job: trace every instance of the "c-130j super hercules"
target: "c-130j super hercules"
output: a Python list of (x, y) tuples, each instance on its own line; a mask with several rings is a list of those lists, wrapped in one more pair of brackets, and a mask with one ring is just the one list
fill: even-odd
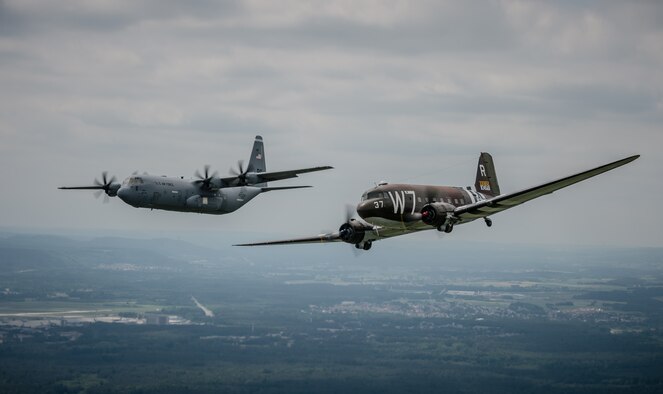
[(341, 225), (338, 231), (305, 238), (242, 244), (235, 246), (247, 246), (308, 243), (342, 242), (354, 244), (357, 249), (369, 250), (374, 241), (424, 230), (431, 229), (450, 233), (456, 225), (467, 223), (482, 217), (489, 228), (492, 224), (491, 216), (526, 202), (624, 165), (637, 159), (639, 155), (632, 156), (563, 178), (516, 192), (501, 194), (492, 158), (489, 153), (481, 153), (477, 168), (475, 189), (458, 187), (403, 184), (390, 184), (383, 182), (363, 194), (355, 210), (360, 218), (352, 218), (352, 211), (348, 212), (345, 223)]
[(216, 172), (209, 175), (209, 166), (205, 166), (204, 175), (196, 171), (196, 179), (183, 179), (183, 177), (172, 177), (148, 175), (132, 175), (119, 184), (114, 177), (107, 179), (107, 173), (102, 173), (102, 181), (95, 180), (95, 186), (62, 187), (58, 189), (73, 189), (98, 190), (97, 193), (106, 192), (106, 198), (116, 196), (133, 207), (222, 215), (233, 212), (238, 209), (263, 192), (291, 189), (306, 188), (311, 186), (298, 186), (270, 187), (266, 182), (295, 178), (300, 174), (330, 169), (330, 166), (323, 166), (267, 173), (263, 140), (261, 136), (256, 135), (248, 166), (244, 170), (242, 161), (238, 162), (239, 171), (231, 170), (234, 176), (219, 178)]

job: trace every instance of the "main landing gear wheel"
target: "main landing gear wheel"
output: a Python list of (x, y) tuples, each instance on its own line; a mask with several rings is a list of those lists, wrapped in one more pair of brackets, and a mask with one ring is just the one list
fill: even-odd
[(355, 247), (358, 249), (362, 249), (366, 251), (370, 250), (372, 246), (372, 242), (371, 241), (367, 241), (362, 244), (360, 243), (355, 244)]
[(443, 226), (442, 225), (437, 227), (437, 230), (441, 232), (450, 233), (453, 231), (453, 225), (451, 224), (447, 224)]
[(492, 220), (490, 218), (486, 217), (485, 216), (484, 220), (487, 226), (487, 227), (491, 227), (492, 225)]

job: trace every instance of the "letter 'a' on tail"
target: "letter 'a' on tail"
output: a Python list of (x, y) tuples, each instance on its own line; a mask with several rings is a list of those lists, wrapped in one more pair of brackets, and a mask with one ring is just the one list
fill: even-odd
[(263, 173), (266, 172), (266, 168), (265, 155), (263, 141), (262, 137), (258, 134), (255, 138), (255, 140), (248, 165), (247, 172)]
[(475, 186), (476, 191), (485, 195), (493, 197), (500, 195), (500, 191), (498, 182), (492, 157), (489, 153), (482, 152), (479, 159), (477, 170)]

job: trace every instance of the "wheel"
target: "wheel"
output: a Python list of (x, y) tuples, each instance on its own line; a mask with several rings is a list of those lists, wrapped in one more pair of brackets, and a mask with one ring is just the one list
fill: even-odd
[(437, 229), (440, 233), (441, 232), (445, 231), (445, 228), (441, 225), (437, 227)]
[(372, 242), (370, 241), (366, 241), (363, 246), (363, 250), (367, 251), (371, 249), (372, 245)]
[(356, 246), (355, 247), (358, 249), (362, 249), (362, 246), (358, 243), (354, 245)]
[(492, 225), (492, 220), (490, 218), (486, 217), (485, 219), (484, 217), (485, 222), (487, 226), (487, 227), (491, 227)]
[(444, 232), (449, 233), (451, 233), (453, 229), (453, 225), (451, 224), (446, 224), (444, 230)]

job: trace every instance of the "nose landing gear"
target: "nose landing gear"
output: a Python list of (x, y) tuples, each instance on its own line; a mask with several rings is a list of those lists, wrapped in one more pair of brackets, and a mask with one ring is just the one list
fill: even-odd
[(492, 225), (492, 220), (490, 218), (486, 217), (485, 216), (484, 220), (487, 226), (487, 227), (491, 227)]

